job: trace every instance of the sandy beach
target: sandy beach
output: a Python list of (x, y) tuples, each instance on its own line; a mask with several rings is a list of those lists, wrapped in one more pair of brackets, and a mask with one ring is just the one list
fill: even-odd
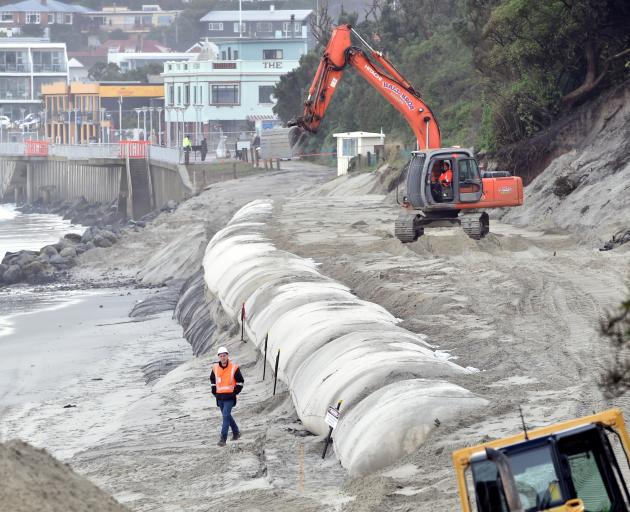
[[(615, 404), (630, 412), (627, 399), (604, 401), (596, 385), (607, 351), (597, 332), (600, 319), (624, 297), (630, 256), (628, 247), (602, 254), (572, 233), (553, 233), (527, 226), (493, 223), (489, 237), (476, 243), (457, 230), (435, 229), (413, 244), (403, 245), (393, 238), (393, 221), (398, 211), (375, 174), (333, 180), (332, 170), (292, 161), (283, 170), (217, 184), (140, 229), (128, 231), (115, 246), (86, 251), (71, 276), (78, 283), (90, 282), (104, 288), (70, 292), (65, 307), (12, 317), (5, 323), (19, 335), (0, 337), (3, 392), (0, 411), (2, 440), (16, 436), (47, 449), (134, 511), (230, 511), (236, 502), (243, 511), (408, 511), (455, 510), (459, 505), (449, 453), (454, 449), (516, 432), (520, 430), (519, 405), (523, 406), (529, 427), (565, 419)], [(209, 392), (208, 374), (216, 355), (211, 351), (194, 358), (170, 308), (135, 319), (128, 316), (135, 303), (178, 287), (199, 269), (208, 240), (244, 205), (259, 198), (273, 199), (273, 216), (264, 231), (277, 247), (315, 261), (321, 273), (349, 287), (356, 296), (387, 308), (411, 332), (422, 334), (434, 347), (471, 372), (456, 382), (490, 402), (486, 409), (434, 429), (424, 446), (373, 475), (350, 478), (332, 450), (321, 460), (323, 437), (310, 434), (299, 420), (285, 384), (281, 381), (274, 397), (270, 366), (263, 382), (263, 359), (252, 343), (241, 343), (239, 328), (211, 295), (206, 297), (214, 347), (225, 344), (241, 366), (247, 384), (234, 412), (244, 437), (222, 449), (216, 446), (221, 418)], [(179, 361), (173, 370), (147, 383), (145, 367), (156, 361)], [(134, 282), (134, 287), (105, 288), (107, 282)], [(47, 334), (46, 349), (42, 349), (42, 331)]]

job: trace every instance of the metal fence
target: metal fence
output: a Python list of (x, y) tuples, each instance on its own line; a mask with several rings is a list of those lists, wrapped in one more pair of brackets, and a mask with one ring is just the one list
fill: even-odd
[(173, 148), (163, 147), (156, 145), (151, 145), (149, 148), (149, 159), (169, 163), (180, 163), (180, 150), (177, 148)]
[(113, 158), (119, 158), (120, 149), (118, 144), (80, 144), (76, 145), (51, 145), (49, 148), (49, 155), (64, 157), (71, 159), (79, 159), (102, 158), (106, 159)]
[(0, 145), (0, 154), (5, 155), (25, 155), (25, 144), (22, 142), (2, 142)]

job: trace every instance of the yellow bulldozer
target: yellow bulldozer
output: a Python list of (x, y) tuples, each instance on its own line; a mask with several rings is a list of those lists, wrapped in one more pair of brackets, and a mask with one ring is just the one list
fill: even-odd
[(511, 437), (457, 450), (452, 454), (461, 502), (462, 512), (622, 512), (630, 511), (630, 496), (627, 484), (630, 480), (630, 442), (621, 410), (611, 409), (600, 413), (521, 433)]

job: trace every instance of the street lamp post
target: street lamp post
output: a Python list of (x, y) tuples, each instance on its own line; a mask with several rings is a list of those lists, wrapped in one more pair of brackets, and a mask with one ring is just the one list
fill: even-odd
[(150, 122), (149, 137), (150, 143), (152, 144), (154, 143), (153, 138), (153, 111), (156, 109), (152, 106), (150, 107), (149, 108)]
[(106, 108), (102, 107), (99, 109), (100, 113), (100, 118), (101, 138), (101, 143), (105, 143), (105, 129), (104, 125)]
[(141, 130), (140, 129), (140, 116), (141, 110), (140, 108), (136, 108), (134, 109), (137, 115), (137, 131)]
[(156, 109), (158, 117), (158, 145), (161, 146), (162, 144), (162, 139), (161, 120), (161, 113), (163, 109), (162, 107), (157, 107)]
[(200, 142), (201, 136), (201, 131), (200, 114), (203, 107), (199, 104), (197, 104), (196, 106), (195, 104), (196, 118), (196, 133), (195, 135), (197, 144), (201, 143)]
[(148, 108), (146, 107), (142, 107), (141, 112), (142, 110), (143, 118), (143, 137), (145, 141), (147, 140), (146, 123), (146, 116)]
[(119, 141), (122, 140), (122, 110), (123, 98), (124, 97), (120, 96), (118, 101), (119, 105)]
[(165, 118), (165, 122), (167, 122), (167, 130), (166, 134), (167, 138), (167, 147), (172, 147), (172, 133), (171, 135), (172, 127), (172, 116), (173, 108), (169, 106), (165, 108), (165, 114), (168, 118), (168, 122)]

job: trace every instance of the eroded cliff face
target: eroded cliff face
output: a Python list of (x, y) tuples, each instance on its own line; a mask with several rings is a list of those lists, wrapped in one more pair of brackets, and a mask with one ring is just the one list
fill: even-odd
[(502, 220), (518, 225), (541, 229), (568, 231), (579, 235), (582, 240), (592, 243), (608, 240), (615, 232), (630, 226), (630, 81), (591, 103), (583, 106), (551, 129), (529, 141), (523, 142), (522, 147), (507, 149), (498, 156), (497, 166), (501, 168), (510, 167), (526, 179), (525, 205), (503, 213)]

